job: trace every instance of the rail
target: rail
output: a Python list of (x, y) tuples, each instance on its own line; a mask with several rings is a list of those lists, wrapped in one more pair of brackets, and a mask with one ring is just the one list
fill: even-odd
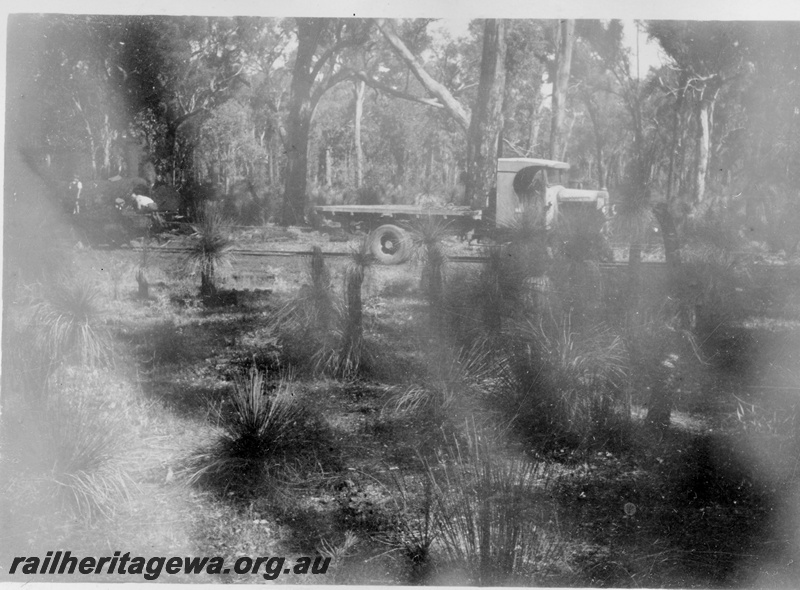
[[(273, 257), (312, 256), (312, 250), (278, 250), (260, 249), (256, 250), (244, 249), (234, 249), (229, 252), (236, 256)], [(484, 263), (490, 260), (488, 256), (474, 255), (455, 255), (447, 257), (451, 262), (462, 263)], [(148, 253), (165, 253), (188, 254), (193, 249), (165, 246), (149, 246)], [(341, 251), (322, 251), (323, 256), (330, 258), (343, 258), (351, 256), (351, 252)], [(624, 268), (628, 267), (628, 262), (605, 262), (598, 265), (602, 268)], [(642, 266), (657, 267), (665, 267), (665, 262), (655, 261), (642, 261)], [(135, 247), (130, 249), (135, 252), (141, 252), (143, 247)]]

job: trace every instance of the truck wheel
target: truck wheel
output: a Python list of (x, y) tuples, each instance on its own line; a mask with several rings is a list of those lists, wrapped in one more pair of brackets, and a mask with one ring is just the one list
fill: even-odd
[(409, 247), (408, 238), (405, 232), (399, 227), (392, 225), (383, 225), (373, 231), (370, 238), (370, 248), (373, 255), (380, 264), (391, 265), (399, 264), (405, 262), (408, 256)]

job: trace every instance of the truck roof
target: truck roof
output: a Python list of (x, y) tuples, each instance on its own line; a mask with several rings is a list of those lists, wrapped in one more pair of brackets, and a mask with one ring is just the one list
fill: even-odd
[(571, 166), (567, 163), (558, 161), (534, 158), (498, 158), (497, 170), (500, 172), (507, 172), (511, 171), (516, 172), (525, 167), (538, 167), (554, 169), (568, 170)]

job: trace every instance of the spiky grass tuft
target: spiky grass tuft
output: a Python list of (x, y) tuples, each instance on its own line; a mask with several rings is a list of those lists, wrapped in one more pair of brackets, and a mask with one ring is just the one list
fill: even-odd
[(277, 383), (269, 383), (265, 374), (253, 367), (246, 376), (236, 376), (228, 407), (218, 411), (217, 420), (222, 429), (216, 441), (209, 447), (196, 453), (191, 459), (187, 474), (189, 483), (206, 485), (219, 492), (232, 491), (245, 494), (265, 488), (272, 489), (289, 479), (296, 470), (335, 464), (329, 455), (331, 447), (327, 430), (314, 413), (295, 396), (289, 378), (280, 378)]
[(299, 293), (283, 306), (277, 316), (279, 324), (283, 330), (300, 335), (305, 339), (311, 339), (315, 340), (320, 336), (325, 337), (336, 322), (340, 312), (336, 307), (330, 274), (326, 266), (321, 250), (318, 246), (314, 246), (311, 257), (307, 261), (307, 268), (308, 280), (300, 289)]
[(497, 388), (487, 391), (487, 403), (503, 414), (521, 437), (548, 447), (554, 444), (579, 448), (594, 447), (620, 441), (630, 420), (630, 403), (624, 388), (628, 367), (628, 358), (623, 338), (600, 325), (575, 331), (568, 315), (557, 322), (535, 322), (528, 320), (516, 326), (513, 341), (499, 362), (502, 368)]
[(647, 232), (655, 220), (652, 204), (645, 200), (637, 198), (626, 198), (617, 206), (616, 213), (609, 224), (612, 235), (629, 241), (634, 244), (642, 245), (645, 241)]
[(341, 344), (341, 351), (338, 361), (338, 373), (343, 376), (352, 376), (358, 372), (364, 356), (363, 318), (362, 290), (363, 284), (369, 270), (375, 261), (370, 245), (369, 234), (359, 244), (351, 253), (350, 262), (345, 272), (345, 309), (343, 333)]
[(48, 416), (43, 422), (45, 444), (42, 449), (46, 475), (44, 480), (50, 484), (53, 495), (66, 507), (83, 519), (111, 518), (118, 508), (128, 501), (136, 486), (124, 467), (124, 457), (127, 446), (122, 422), (111, 417), (112, 413), (96, 406), (81, 398), (66, 400), (61, 396), (53, 396), (47, 403)]
[(109, 348), (110, 340), (108, 332), (103, 322), (103, 313), (100, 305), (102, 297), (99, 287), (90, 283), (63, 279), (49, 288), (41, 288), (39, 293), (33, 296), (31, 320), (36, 347), (43, 355), (50, 371), (61, 363), (72, 363), (92, 367), (106, 363), (110, 360)]
[(463, 425), (468, 416), (481, 415), (478, 403), (481, 398), (481, 387), (492, 375), (491, 349), (481, 341), (469, 348), (463, 349), (454, 354), (448, 347), (444, 346), (435, 351), (431, 351), (428, 368), (424, 384), (412, 384), (403, 389), (389, 401), (388, 405), (391, 410), (398, 413), (421, 418), (434, 427), (436, 432), (451, 434)]
[(439, 318), (438, 312), (441, 308), (445, 278), (444, 273), (447, 257), (443, 246), (443, 242), (449, 231), (450, 223), (438, 217), (427, 216), (422, 218), (411, 227), (411, 242), (415, 256), (422, 264), (421, 286), (428, 300), (433, 318)]
[(217, 285), (216, 280), (219, 273), (230, 268), (232, 255), (231, 250), (235, 247), (235, 242), (231, 237), (230, 226), (228, 222), (219, 211), (207, 204), (200, 215), (199, 223), (191, 225), (194, 232), (192, 236), (193, 242), (190, 251), (185, 260), (185, 265), (190, 275), (200, 273), (201, 279), (200, 295), (207, 298), (215, 296), (217, 292)]
[(335, 299), (329, 274), (324, 264), (321, 251), (317, 248), (309, 261), (309, 282), (300, 289), (297, 296), (286, 304), (277, 315), (278, 325), (282, 333), (282, 343), (289, 364), (316, 374), (325, 374), (345, 378), (354, 377), (362, 371), (370, 355), (364, 342), (362, 287), (370, 268), (375, 260), (370, 248), (369, 235), (352, 250), (349, 262), (344, 274), (343, 301)]
[(491, 435), (473, 426), (468, 429), (467, 444), (462, 444), (455, 440), (439, 458), (437, 463), (427, 465), (427, 473), (434, 491), (436, 533), (450, 562), (468, 571), (471, 583), (490, 586), (504, 585), (525, 580), (526, 585), (541, 570), (564, 559), (565, 544), (557, 532), (548, 530), (546, 524), (552, 521), (552, 508), (547, 504), (548, 490), (553, 471), (546, 464), (505, 456)]

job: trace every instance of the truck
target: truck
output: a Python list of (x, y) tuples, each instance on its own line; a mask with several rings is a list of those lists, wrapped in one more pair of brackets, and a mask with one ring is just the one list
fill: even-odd
[(496, 188), (487, 196), (484, 208), (476, 209), (465, 206), (449, 206), (426, 207), (410, 205), (349, 205), (315, 206), (315, 212), (321, 217), (341, 224), (343, 228), (351, 230), (357, 227), (370, 231), (370, 248), (377, 261), (382, 264), (399, 264), (407, 260), (410, 250), (407, 228), (417, 219), (431, 217), (442, 219), (456, 232), (462, 234), (473, 229), (482, 236), (492, 237), (499, 230), (513, 225), (523, 211), (536, 207), (544, 216), (546, 228), (552, 227), (558, 220), (581, 211), (594, 210), (606, 213), (609, 203), (609, 195), (605, 189), (593, 190), (566, 187), (569, 163), (552, 160), (529, 158), (499, 158), (496, 170)]

